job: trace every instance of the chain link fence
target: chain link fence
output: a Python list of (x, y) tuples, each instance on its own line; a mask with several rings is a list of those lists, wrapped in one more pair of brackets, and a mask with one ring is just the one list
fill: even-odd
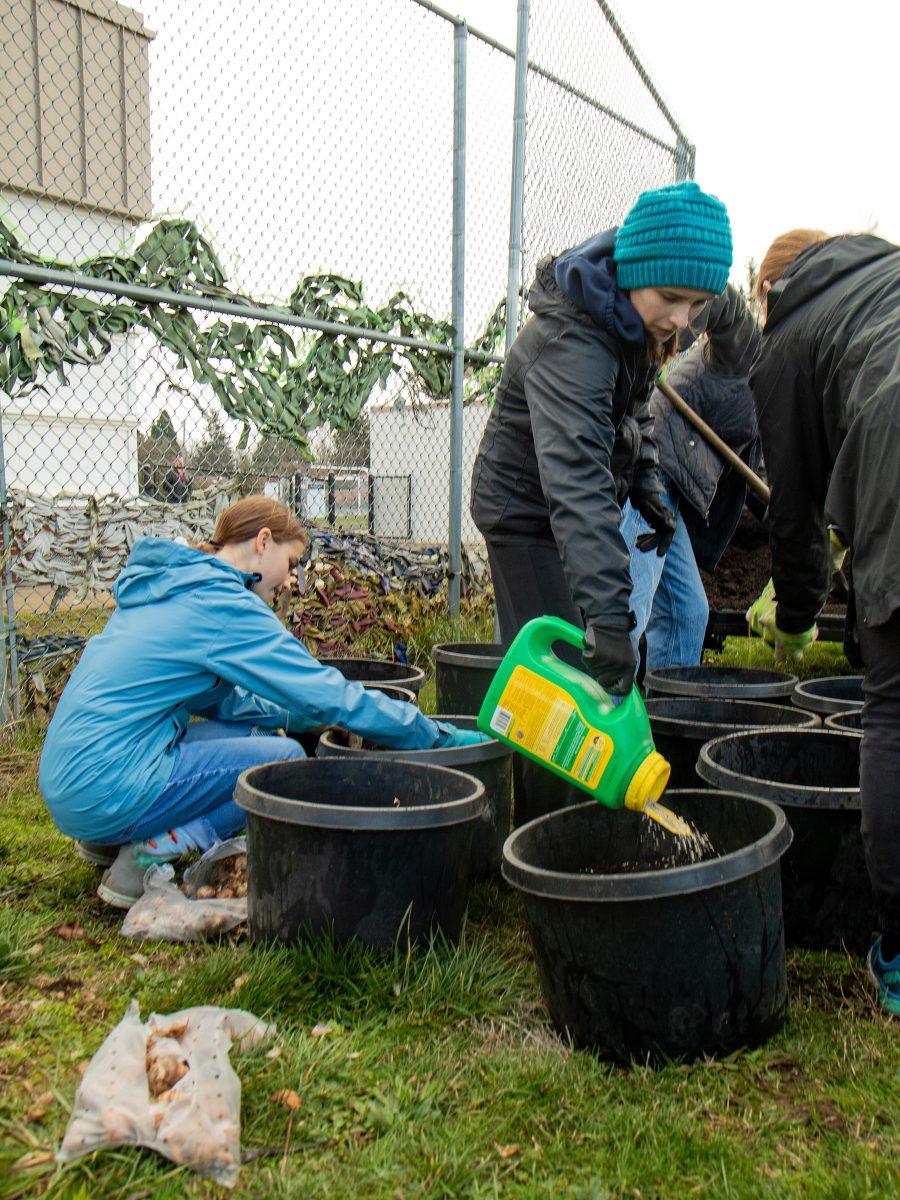
[[(428, 591), (442, 583), (451, 612), (488, 579), (468, 511), (469, 473), (486, 419), (503, 349), (506, 299), (530, 280), (537, 259), (619, 221), (640, 190), (690, 174), (692, 153), (605, 3), (588, 0), (532, 0), (527, 22), (527, 89), (516, 89), (516, 52), (423, 0), (240, 0), (147, 0), (130, 7), (112, 0), (0, 0), (0, 501), (3, 535), (0, 696), (18, 712), (23, 683), (102, 627), (112, 604), (110, 588), (134, 540), (144, 534), (202, 539), (225, 504), (259, 490), (282, 498), (307, 520), (320, 547), (359, 545), (391, 564), (391, 585), (404, 587), (396, 562), (428, 562)], [(524, 129), (524, 170), (514, 177), (513, 132)]]

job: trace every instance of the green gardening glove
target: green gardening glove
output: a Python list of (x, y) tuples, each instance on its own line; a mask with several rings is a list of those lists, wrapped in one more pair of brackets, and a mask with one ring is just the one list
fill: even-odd
[(770, 578), (757, 600), (750, 606), (745, 615), (750, 635), (764, 637), (764, 624), (770, 620), (774, 624), (776, 605), (776, 600), (773, 580)]

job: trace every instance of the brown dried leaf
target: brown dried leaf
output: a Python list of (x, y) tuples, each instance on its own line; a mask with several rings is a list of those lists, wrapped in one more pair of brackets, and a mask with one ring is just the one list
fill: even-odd
[(330, 1035), (334, 1033), (334, 1030), (331, 1026), (323, 1024), (316, 1024), (310, 1031), (311, 1036), (316, 1037), (322, 1037)]
[(507, 1159), (515, 1156), (520, 1153), (520, 1146), (517, 1142), (507, 1145), (502, 1145), (495, 1144), (497, 1152), (501, 1158)]
[(272, 1094), (271, 1101), (280, 1104), (289, 1109), (295, 1110), (301, 1108), (303, 1101), (297, 1092), (292, 1089), (282, 1089)]
[(63, 924), (55, 928), (53, 932), (56, 936), (64, 940), (77, 940), (85, 937), (85, 931), (78, 921), (71, 923)]

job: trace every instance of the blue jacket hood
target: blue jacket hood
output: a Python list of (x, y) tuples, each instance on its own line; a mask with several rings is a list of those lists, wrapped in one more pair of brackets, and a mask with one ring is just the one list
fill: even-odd
[(629, 344), (638, 345), (645, 343), (646, 335), (642, 320), (625, 292), (618, 287), (613, 253), (617, 229), (613, 229), (597, 235), (559, 255), (553, 262), (554, 277), (559, 288), (569, 300), (589, 315), (598, 326)]
[(121, 608), (131, 608), (159, 602), (210, 583), (237, 584), (249, 589), (258, 577), (250, 573), (245, 573), (206, 552), (183, 544), (154, 537), (147, 537), (136, 540), (125, 567), (114, 585), (113, 592), (117, 605)]

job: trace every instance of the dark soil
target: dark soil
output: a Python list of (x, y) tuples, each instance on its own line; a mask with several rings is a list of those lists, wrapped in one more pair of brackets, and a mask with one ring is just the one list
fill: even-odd
[[(745, 611), (758, 597), (771, 575), (771, 561), (767, 527), (745, 509), (740, 522), (714, 573), (700, 572), (711, 610), (734, 610)], [(838, 576), (824, 611), (829, 612), (841, 611), (846, 601), (846, 588), (842, 577)]]

